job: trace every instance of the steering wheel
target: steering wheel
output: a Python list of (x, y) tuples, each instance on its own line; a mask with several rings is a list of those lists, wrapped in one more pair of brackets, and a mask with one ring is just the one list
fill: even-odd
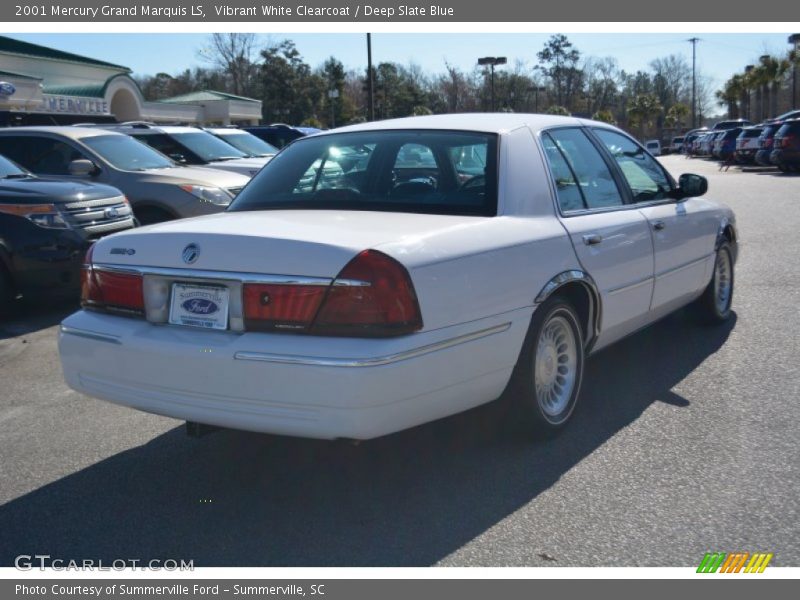
[(485, 175), (476, 175), (463, 183), (459, 186), (459, 190), (468, 190), (473, 188), (484, 187), (486, 183), (486, 179)]

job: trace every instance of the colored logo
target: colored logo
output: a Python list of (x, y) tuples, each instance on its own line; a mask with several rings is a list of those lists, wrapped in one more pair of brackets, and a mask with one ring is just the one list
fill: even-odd
[(214, 302), (210, 300), (202, 298), (193, 298), (183, 302), (181, 306), (188, 312), (200, 315), (210, 315), (218, 312), (219, 306)]
[(15, 86), (9, 82), (0, 81), (0, 96), (7, 97), (11, 96), (15, 94), (16, 90)]
[(773, 557), (773, 553), (752, 553), (744, 552), (726, 553), (719, 552), (715, 553), (706, 553), (697, 569), (696, 573), (763, 573)]

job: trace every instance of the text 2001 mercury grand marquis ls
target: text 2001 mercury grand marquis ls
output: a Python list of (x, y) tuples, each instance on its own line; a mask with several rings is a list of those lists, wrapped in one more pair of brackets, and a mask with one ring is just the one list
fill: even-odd
[(684, 174), (677, 183), (636, 141), (610, 125), (567, 117), (507, 114), (418, 117), (358, 125), (300, 139), (276, 156), (235, 199), (227, 212), (140, 228), (97, 241), (85, 260), (81, 310), (62, 322), (59, 351), (68, 385), (90, 396), (195, 423), (316, 438), (373, 438), (456, 413), (498, 398), (507, 387), (521, 418), (539, 430), (555, 430), (569, 421), (579, 395), (585, 356), (690, 303), (709, 321), (724, 321), (730, 314), (737, 243), (734, 215), (726, 206), (704, 198), (706, 179)]

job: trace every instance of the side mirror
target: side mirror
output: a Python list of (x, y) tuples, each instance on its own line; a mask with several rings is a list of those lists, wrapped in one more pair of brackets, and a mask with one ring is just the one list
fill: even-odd
[(94, 175), (97, 171), (97, 167), (91, 160), (85, 159), (78, 159), (70, 162), (68, 166), (68, 171), (71, 176), (84, 177)]
[(682, 174), (679, 178), (679, 185), (676, 191), (678, 200), (686, 199), (692, 197), (696, 197), (704, 195), (708, 189), (708, 181), (706, 177), (694, 174)]
[(187, 163), (186, 158), (183, 154), (179, 153), (173, 153), (168, 155), (169, 157), (170, 158), (176, 162), (181, 163)]

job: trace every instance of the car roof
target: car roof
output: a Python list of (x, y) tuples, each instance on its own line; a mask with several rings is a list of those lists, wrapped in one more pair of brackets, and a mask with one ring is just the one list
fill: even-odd
[(319, 133), (314, 135), (327, 135), (333, 133), (399, 129), (428, 129), (466, 131), (490, 133), (504, 133), (527, 126), (535, 131), (555, 126), (577, 126), (588, 124), (603, 126), (612, 129), (617, 129), (605, 123), (586, 120), (574, 117), (538, 114), (514, 113), (459, 113), (451, 114), (409, 117), (376, 121), (347, 126)]
[(6, 128), (0, 128), (0, 132), (6, 132), (51, 133), (77, 140), (84, 138), (106, 135), (124, 135), (126, 134), (103, 128), (87, 127), (65, 126), (17, 126)]
[(242, 129), (230, 127), (205, 127), (204, 130), (214, 133), (226, 133), (253, 135), (248, 132)]
[(197, 127), (187, 126), (163, 125), (149, 125), (145, 127), (130, 125), (122, 125), (119, 129), (134, 131), (138, 133), (145, 133), (149, 131), (160, 133), (184, 133), (194, 131), (201, 131), (203, 130)]

